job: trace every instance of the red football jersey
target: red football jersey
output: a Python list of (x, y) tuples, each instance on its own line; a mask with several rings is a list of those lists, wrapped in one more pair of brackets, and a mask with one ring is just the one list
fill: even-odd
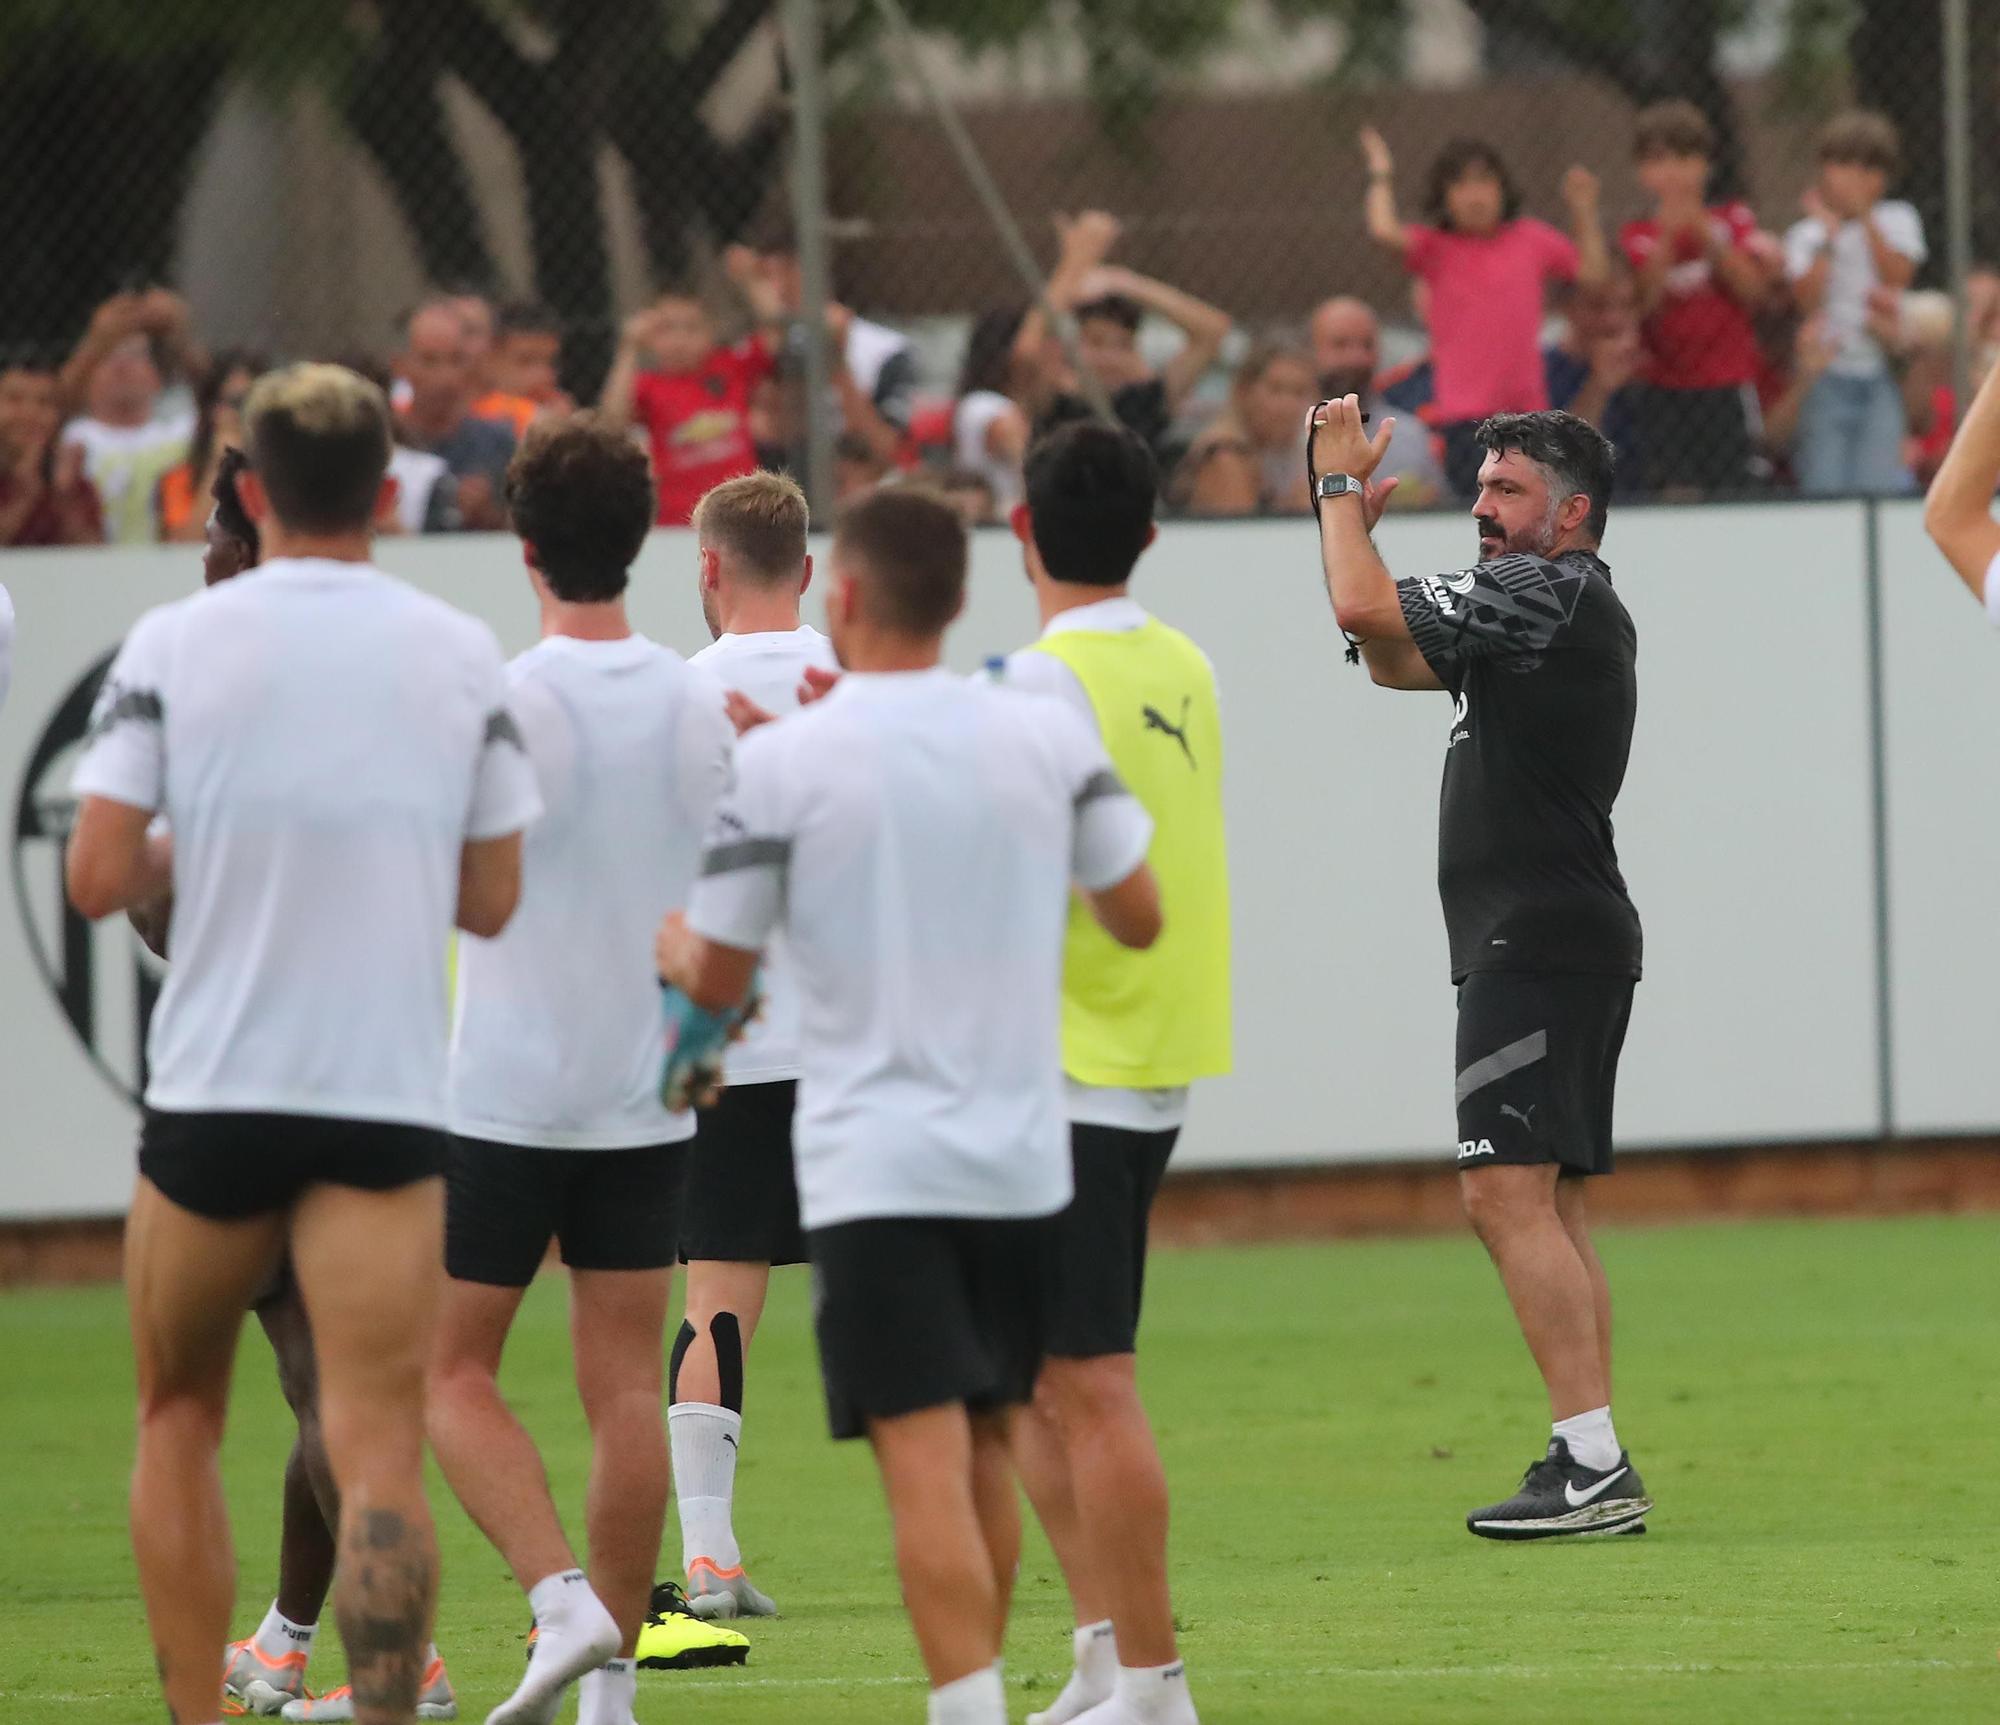
[(758, 463), (749, 420), (752, 391), (774, 370), (774, 357), (761, 339), (754, 336), (734, 347), (714, 347), (695, 371), (684, 373), (642, 372), (635, 384), (635, 412), (649, 434), (657, 483), (660, 525), (686, 525), (701, 495), (718, 483), (754, 471)]
[[(1750, 313), (1719, 283), (1700, 238), (1684, 233), (1676, 235), (1674, 260), (1666, 276), (1663, 297), (1644, 327), (1646, 382), (1665, 389), (1712, 389), (1738, 385), (1755, 379), (1758, 364), (1756, 340)], [(1733, 248), (1743, 248), (1757, 232), (1756, 218), (1746, 205), (1734, 201), (1708, 210), (1709, 226)], [(1634, 272), (1643, 271), (1661, 242), (1659, 222), (1650, 218), (1627, 223), (1621, 231), (1621, 247)]]

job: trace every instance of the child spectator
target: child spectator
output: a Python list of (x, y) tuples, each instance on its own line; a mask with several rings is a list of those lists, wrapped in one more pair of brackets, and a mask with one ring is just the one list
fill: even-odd
[(184, 458), (195, 421), (191, 411), (163, 412), (166, 367), (196, 378), (205, 374), (205, 363), (192, 340), (187, 303), (164, 288), (117, 295), (98, 308), (84, 337), (62, 372), (61, 389), (66, 402), (81, 401), (82, 413), (62, 429), (63, 441), (83, 447), (84, 470), (102, 501), (108, 540), (117, 544), (151, 543), (159, 537), (156, 506), (159, 477)]
[(997, 524), (999, 519), (993, 492), (981, 475), (966, 468), (950, 467), (939, 473), (936, 482), (937, 490), (954, 508), (968, 527)]
[(755, 470), (759, 459), (751, 425), (753, 393), (774, 372), (784, 309), (753, 253), (734, 247), (727, 260), (731, 276), (755, 313), (760, 327), (737, 345), (717, 344), (704, 304), (691, 293), (670, 292), (627, 321), (601, 399), (602, 414), (614, 428), (640, 423), (650, 437), (661, 525), (686, 525), (700, 496), (717, 484)]
[(1643, 389), (1634, 381), (1640, 372), (1643, 350), (1636, 286), (1624, 272), (1617, 272), (1600, 288), (1575, 287), (1567, 295), (1563, 331), (1543, 352), (1550, 406), (1568, 411), (1592, 424), (1612, 442), (1615, 451), (1614, 496), (1626, 500), (1644, 493), (1652, 477), (1644, 459)]
[(95, 488), (84, 473), (85, 451), (79, 443), (58, 443), (61, 420), (57, 374), (52, 367), (23, 356), (0, 366), (0, 547), (26, 547), (101, 543), (104, 537), (101, 506)]
[(1882, 115), (1854, 110), (1830, 120), (1817, 138), (1818, 177), (1801, 201), (1806, 214), (1786, 233), (1786, 267), (1801, 309), (1808, 317), (1820, 313), (1834, 355), (1800, 406), (1797, 460), (1799, 483), (1808, 494), (1891, 493), (1909, 490), (1911, 481), (1902, 448), (1906, 424), (1902, 394), (1880, 342), (1870, 328), (1870, 296), (1877, 288), (1906, 289), (1927, 254), (1920, 216), (1909, 203), (1884, 197), (1899, 164), (1900, 142), (1894, 125)]
[(893, 466), (884, 461), (867, 438), (858, 433), (849, 431), (840, 434), (834, 445), (834, 488), (836, 505), (842, 505), (875, 489), (889, 476)]
[(518, 301), (503, 305), (498, 312), (497, 330), (486, 372), (492, 386), (472, 403), (474, 413), (483, 417), (507, 419), (514, 427), (517, 439), (525, 434), (528, 425), (541, 416), (564, 417), (576, 411), (573, 399), (562, 390), (559, 380), (563, 337), (561, 320), (551, 308), (532, 302)]
[(1635, 146), (1638, 180), (1654, 201), (1653, 214), (1623, 226), (1619, 244), (1636, 277), (1645, 351), (1638, 408), (1653, 489), (1670, 493), (1738, 491), (1749, 483), (1752, 448), (1752, 399), (1759, 357), (1752, 315), (1773, 286), (1773, 273), (1756, 246), (1757, 218), (1743, 202), (1706, 203), (1715, 137), (1707, 116), (1691, 102), (1680, 100), (1651, 105), (1637, 116)]
[(1277, 512), (1301, 514), (1310, 510), (1302, 442), (1305, 418), (1315, 399), (1315, 378), (1310, 355), (1288, 346), (1267, 343), (1252, 350), (1234, 376), (1229, 406), (1197, 436), (1180, 465), (1170, 494), (1174, 502), (1194, 514), (1235, 516)]
[(955, 465), (979, 476), (994, 498), (996, 510), (1004, 516), (1023, 496), (1022, 464), (1031, 433), (1032, 417), (1046, 402), (1047, 391), (1035, 330), (1024, 307), (989, 310), (974, 322), (962, 365), (952, 423)]
[[(1123, 232), (1115, 216), (1095, 210), (1057, 219), (1058, 256), (1044, 293), (1051, 309), (1075, 317), (1078, 358), (1119, 421), (1146, 441), (1165, 473), (1171, 465), (1173, 424), (1180, 408), (1215, 361), (1233, 326), (1228, 314), (1187, 293), (1125, 267), (1105, 262)], [(1092, 414), (1063, 349), (1036, 307), (1029, 311), (1020, 338), (1038, 362), (1051, 390), (1036, 416), (1038, 425)], [(1173, 324), (1183, 336), (1180, 348), (1157, 373), (1140, 353), (1139, 333), (1149, 312)]]
[(1479, 139), (1449, 140), (1431, 166), (1424, 202), (1427, 224), (1403, 224), (1396, 210), (1393, 157), (1380, 133), (1368, 127), (1360, 134), (1369, 176), (1365, 210), (1370, 237), (1397, 256), (1424, 287), (1423, 305), (1436, 371), (1436, 420), (1444, 442), (1446, 481), (1459, 496), (1472, 496), (1484, 453), (1473, 436), (1479, 422), (1497, 412), (1543, 410), (1548, 404), (1540, 347), (1547, 286), (1553, 282), (1597, 286), (1609, 277), (1609, 260), (1598, 215), (1599, 184), (1581, 165), (1570, 168), (1562, 185), (1575, 240), (1542, 221), (1519, 215), (1520, 197), (1499, 152)]
[(253, 383), (269, 366), (264, 355), (244, 350), (226, 350), (214, 356), (208, 375), (196, 391), (196, 420), (186, 459), (160, 476), (157, 507), (162, 539), (177, 542), (195, 542), (204, 539), (208, 512), (225, 449), (242, 447), (241, 408)]

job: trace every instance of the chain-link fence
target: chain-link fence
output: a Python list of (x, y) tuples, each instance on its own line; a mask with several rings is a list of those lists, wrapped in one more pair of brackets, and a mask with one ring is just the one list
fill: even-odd
[[(1174, 507), (1217, 513), (1302, 507), (1295, 430), (1310, 398), (1352, 387), (1400, 421), (1394, 458), (1410, 503), (1467, 495), (1486, 413), (1559, 404), (1585, 415), (1617, 444), (1627, 494), (1898, 490), (1921, 483), (1949, 435), (1966, 370), (1999, 335), (2000, 188), (1978, 166), (2000, 160), (2000, 0), (923, 0), (907, 39), (883, 0), (830, 0), (816, 12), (827, 89), (825, 207), (797, 211), (788, 182), (799, 39), (764, 0), (18, 0), (0, 16), (0, 217), (14, 242), (0, 289), (0, 340), (21, 371), (82, 355), (47, 383), (0, 388), (6, 539), (51, 415), (73, 418), (113, 537), (188, 529), (157, 490), (171, 463), (120, 467), (142, 424), (194, 425), (195, 456), (168, 503), (199, 491), (239, 391), (204, 355), (365, 357), (393, 372), (411, 443), (465, 470), (452, 412), (512, 421), (598, 399), (624, 345), (641, 380), (623, 403), (687, 483), (745, 459), (799, 463), (807, 417), (794, 377), (805, 345), (796, 239), (824, 233), (830, 258), (832, 385), (840, 489), (919, 464), (947, 471), (975, 511), (1011, 499), (1022, 441), (1051, 416), (1109, 405), (1156, 446)], [(933, 105), (949, 103), (1042, 276), (1027, 281)], [(458, 374), (420, 353), (410, 312), (450, 297), (469, 345)], [(42, 501), (22, 519), (78, 538), (87, 523)], [(409, 526), (489, 519), (472, 508), (413, 515)], [(1954, 124), (1974, 172), (1948, 184)], [(54, 495), (68, 476), (44, 449), (40, 483)]]

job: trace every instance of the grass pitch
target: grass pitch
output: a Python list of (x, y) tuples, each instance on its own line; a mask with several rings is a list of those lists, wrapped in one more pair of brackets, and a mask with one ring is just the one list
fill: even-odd
[[(1168, 1253), (1154, 1264), (1142, 1369), (1175, 1490), (1176, 1590), (1194, 1693), (1210, 1725), (1361, 1721), (1950, 1721), (2000, 1717), (2000, 1560), (1993, 1473), (2000, 1419), (2000, 1219), (1684, 1227), (1609, 1234), (1604, 1251), (1621, 1304), (1619, 1426), (1660, 1505), (1646, 1538), (1506, 1547), (1469, 1538), (1462, 1513), (1505, 1494), (1546, 1437), (1540, 1392), (1490, 1270), (1470, 1239)], [(0, 1295), (0, 1723), (122, 1724), (161, 1716), (122, 1521), (130, 1438), (129, 1365), (117, 1290)], [(800, 1273), (784, 1274), (753, 1361), (738, 1520), (754, 1574), (787, 1615), (759, 1626), (746, 1670), (642, 1675), (640, 1720), (851, 1725), (922, 1718), (916, 1658), (900, 1614), (884, 1516), (866, 1450), (824, 1439)], [(438, 1631), (468, 1720), (481, 1720), (519, 1673), (526, 1609), (500, 1563), (438, 1485), (445, 1581)], [(236, 1633), (247, 1633), (271, 1595), (286, 1416), (255, 1328), (247, 1329), (226, 1464), (243, 1572)], [(561, 1280), (547, 1276), (530, 1300), (506, 1365), (506, 1389), (544, 1446), (565, 1511), (580, 1511), (585, 1442), (569, 1389)], [(1067, 1666), (1067, 1619), (1048, 1550), (1031, 1530), (1008, 1654), (1012, 1715), (1046, 1704)], [(314, 1655), (315, 1687), (343, 1680), (331, 1638)]]

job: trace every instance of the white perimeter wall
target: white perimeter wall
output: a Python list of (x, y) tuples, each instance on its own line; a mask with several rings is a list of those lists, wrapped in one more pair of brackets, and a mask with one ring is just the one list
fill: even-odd
[[(1621, 853), (1646, 926), (1648, 960), (1622, 1076), (1618, 1135), (1635, 1148), (2000, 1127), (2000, 1078), (1988, 1001), (2000, 940), (1989, 906), (2000, 832), (1985, 743), (2000, 732), (2000, 645), (1923, 540), (1913, 505), (1879, 513), (1885, 689), (1891, 1098), (1882, 1096), (1869, 647), (1869, 513), (1855, 504), (1621, 511), (1607, 547), (1640, 633), (1640, 725), (1618, 823)], [(1382, 692), (1342, 661), (1306, 524), (1174, 524), (1142, 564), (1141, 597), (1209, 649), (1223, 683), (1236, 918), (1238, 1073), (1202, 1088), (1179, 1162), (1189, 1168), (1450, 1156), (1453, 997), (1433, 883), (1436, 791), (1448, 713), (1441, 697)], [(107, 1213), (123, 1208), (135, 1117), (116, 1080), (132, 1078), (141, 965), (122, 922), (90, 933), (88, 954), (63, 946), (55, 843), (18, 837), (28, 804), (61, 818), (73, 748), (26, 772), (63, 698), (142, 610), (199, 579), (192, 550), (10, 553), (0, 566), (19, 613), (14, 691), (0, 720), (0, 810), (11, 855), (0, 902), (0, 1216)], [(385, 565), (490, 620), (510, 652), (530, 642), (534, 615), (510, 540), (385, 541)], [(971, 609), (953, 639), (964, 667), (1026, 640), (1035, 620), (1012, 540), (997, 531), (977, 537)], [(633, 597), (640, 627), (685, 651), (704, 642), (687, 536), (660, 533), (648, 548)], [(1380, 542), (1399, 573), (1459, 568), (1474, 550), (1468, 522), (1428, 516), (1389, 523)], [(92, 1048), (59, 1009), (52, 975), (91, 1003)]]

